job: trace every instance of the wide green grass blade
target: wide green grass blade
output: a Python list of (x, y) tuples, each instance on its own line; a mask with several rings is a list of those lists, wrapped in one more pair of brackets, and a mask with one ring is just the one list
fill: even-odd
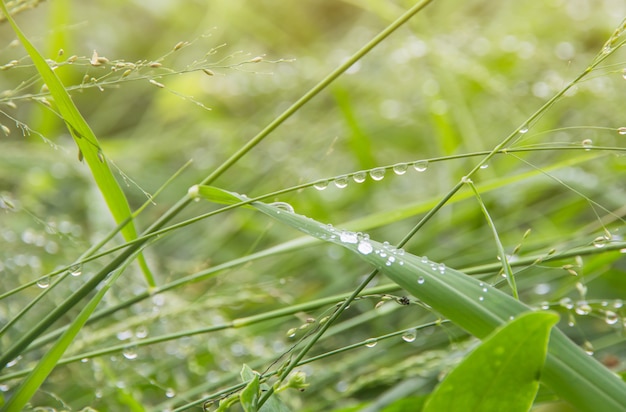
[[(126, 198), (116, 179), (109, 168), (108, 163), (96, 136), (78, 110), (67, 91), (58, 77), (40, 53), (21, 31), (7, 10), (4, 1), (0, 1), (0, 7), (18, 38), (28, 53), (41, 77), (47, 86), (68, 129), (79, 149), (80, 156), (86, 161), (111, 213), (118, 224), (128, 220), (128, 223), (120, 230), (127, 241), (133, 240), (138, 236), (131, 218), (131, 212)], [(154, 279), (142, 255), (138, 255), (138, 260), (148, 284), (152, 287), (156, 286)]]
[[(533, 309), (504, 292), (452, 268), (405, 252), (390, 245), (370, 240), (369, 236), (345, 230), (337, 229), (304, 216), (289, 212), (284, 208), (253, 201), (252, 206), (275, 219), (312, 236), (347, 248), (375, 267), (393, 281), (439, 313), (477, 337), (482, 339), (507, 322)], [(587, 354), (555, 327), (552, 331), (542, 381), (560, 396), (583, 411), (622, 411), (626, 401), (626, 384), (610, 371)], [(222, 190), (220, 201), (238, 199), (242, 202), (250, 202), (247, 197)], [(215, 193), (215, 188), (208, 192), (194, 186), (189, 192), (200, 196), (204, 193)]]
[(498, 329), (488, 337), (449, 374), (437, 387), (425, 405), (424, 412), (436, 412), (440, 411), (457, 412), (479, 411), (483, 412), (492, 411), (525, 412), (530, 409), (539, 387), (539, 380), (546, 356), (551, 328), (558, 322), (559, 317), (556, 313), (542, 312), (527, 312)]
[(68, 328), (39, 362), (27, 377), (21, 383), (2, 410), (8, 412), (21, 411), (29, 401), (58, 363), (64, 353), (74, 340), (107, 292), (120, 275), (132, 260), (128, 260), (127, 263), (114, 272), (92, 299), (86, 305)]

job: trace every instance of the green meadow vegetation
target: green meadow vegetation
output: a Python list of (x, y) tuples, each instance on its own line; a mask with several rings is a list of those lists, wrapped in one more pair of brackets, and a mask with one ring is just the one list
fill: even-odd
[(622, 411), (626, 402), (626, 306), (625, 176), (626, 7), (616, 0), (524, 2), (368, 1), (230, 2), (0, 1), (0, 409), (8, 411), (438, 411)]

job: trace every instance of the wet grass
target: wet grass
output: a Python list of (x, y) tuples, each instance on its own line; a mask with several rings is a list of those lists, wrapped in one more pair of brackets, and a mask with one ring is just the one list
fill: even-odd
[[(139, 235), (122, 240), (85, 163), (80, 162), (59, 102), (59, 88), (44, 87), (30, 58), (13, 42), (3, 48), (1, 122), (6, 136), (0, 156), (2, 209), (2, 358), (7, 365), (0, 376), (5, 401), (57, 408), (179, 410), (235, 402), (268, 402), (268, 392), (257, 396), (253, 369), (263, 374), (258, 387), (279, 392), (280, 402), (299, 410), (355, 410), (403, 404), (421, 405), (442, 377), (477, 344), (466, 331), (485, 337), (449, 313), (425, 302), (399, 279), (374, 273), (358, 254), (309, 236), (222, 197), (229, 206), (193, 201), (186, 193), (193, 184), (210, 184), (372, 238), (459, 271), (535, 309), (549, 309), (562, 315), (558, 328), (599, 362), (586, 363), (579, 375), (608, 376), (623, 369), (624, 327), (623, 238), (623, 127), (620, 105), (624, 86), (622, 32), (612, 34), (622, 17), (608, 6), (583, 13), (549, 4), (536, 11), (512, 4), (493, 7), (478, 2), (456, 11), (436, 2), (396, 20), (411, 5), (303, 5), (277, 10), (261, 2), (243, 10), (221, 4), (208, 12), (196, 5), (183, 13), (188, 19), (166, 18), (168, 6), (150, 10), (130, 5), (101, 12), (104, 17), (85, 26), (76, 25), (90, 6), (80, 6), (74, 18), (52, 3), (16, 15), (20, 27), (54, 67), (76, 107), (99, 140), (90, 162), (108, 165), (129, 203)], [(541, 386), (536, 403), (550, 403), (569, 396), (557, 390)], [(131, 263), (140, 249), (144, 254), (155, 284)], [(578, 393), (577, 406), (598, 404), (600, 398)], [(141, 26), (159, 34), (156, 40), (136, 33)], [(462, 299), (437, 300), (443, 307), (461, 305)], [(119, 21), (114, 33), (105, 31), (106, 21)], [(623, 393), (613, 379), (607, 393)], [(216, 16), (233, 24), (215, 28)], [(35, 24), (45, 16), (51, 16), (50, 26)], [(142, 16), (132, 25), (124, 15)]]

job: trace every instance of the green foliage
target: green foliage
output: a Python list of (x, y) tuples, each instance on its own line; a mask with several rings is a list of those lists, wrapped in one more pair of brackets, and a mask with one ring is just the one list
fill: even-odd
[[(623, 11), (612, 2), (541, 3), (472, 1), (287, 2), (278, 7), (270, 1), (188, 2), (95, 2), (19, 0), (5, 3), (13, 20), (0, 13), (0, 202), (0, 401), (2, 410), (141, 410), (378, 411), (419, 410), (449, 384), (468, 394), (483, 391), (486, 403), (514, 398), (488, 394), (517, 381), (515, 375), (538, 369), (550, 324), (548, 311), (559, 313), (561, 321), (552, 329), (534, 407), (559, 411), (564, 401), (579, 410), (621, 410), (624, 400), (625, 228), (623, 95), (626, 86)], [(475, 359), (522, 324), (538, 329), (505, 344), (507, 356), (529, 358), (522, 368), (498, 370), (516, 363)], [(527, 406), (538, 381), (525, 375)]]
[(529, 411), (539, 387), (539, 382), (548, 347), (548, 342), (551, 328), (558, 322), (559, 316), (553, 313), (536, 313), (528, 312), (511, 321), (487, 337), (480, 346), (467, 356), (437, 387), (425, 405), (424, 412), (443, 411)]

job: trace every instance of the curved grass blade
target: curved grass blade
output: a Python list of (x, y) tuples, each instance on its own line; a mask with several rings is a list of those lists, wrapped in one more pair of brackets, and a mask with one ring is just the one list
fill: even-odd
[[(117, 224), (127, 221), (126, 225), (120, 230), (127, 241), (133, 240), (138, 236), (133, 223), (130, 208), (123, 192), (111, 171), (101, 147), (94, 133), (80, 113), (60, 80), (37, 49), (30, 42), (22, 32), (9, 13), (3, 0), (0, 3), (0, 8), (20, 41), (28, 53), (39, 73), (47, 86), (68, 129), (79, 149), (79, 158), (84, 158), (90, 169), (98, 187), (103, 196), (108, 207)], [(156, 286), (154, 279), (142, 255), (138, 255), (138, 260), (147, 282), (150, 287)]]
[(493, 411), (524, 412), (530, 410), (539, 386), (539, 380), (546, 356), (550, 331), (559, 319), (558, 314), (546, 312), (527, 312), (497, 330), (487, 338), (471, 353), (439, 384), (426, 403), (423, 412), (446, 411), (450, 412), (483, 411)]
[[(393, 281), (439, 313), (478, 338), (482, 339), (507, 322), (533, 309), (498, 289), (442, 264), (407, 253), (390, 245), (377, 242), (365, 235), (335, 228), (281, 208), (260, 202), (251, 202), (252, 206), (271, 217), (309, 235), (347, 248), (375, 267)], [(622, 411), (626, 401), (626, 384), (601, 364), (587, 354), (558, 329), (554, 328), (551, 334), (548, 355), (541, 380), (560, 396), (583, 411)], [(249, 202), (249, 198), (224, 190), (223, 197), (237, 198), (243, 202)], [(200, 195), (202, 191), (191, 191)]]

